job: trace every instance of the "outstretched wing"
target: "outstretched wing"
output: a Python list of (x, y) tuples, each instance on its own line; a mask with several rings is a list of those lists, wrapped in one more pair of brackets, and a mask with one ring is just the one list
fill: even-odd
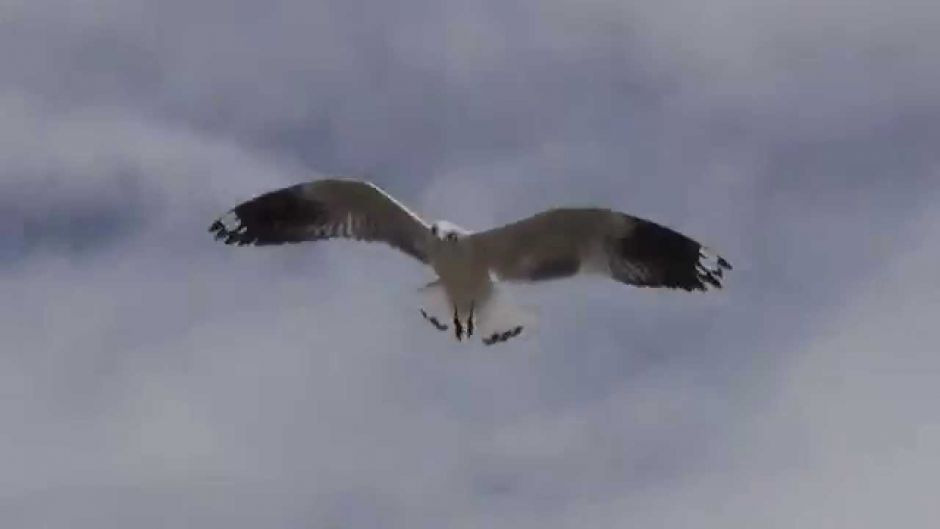
[(473, 245), (499, 279), (511, 281), (536, 281), (565, 277), (580, 273), (601, 273), (627, 284), (645, 287), (663, 287), (690, 290), (706, 290), (710, 287), (720, 288), (724, 271), (732, 269), (730, 263), (693, 240), (673, 230), (650, 221), (607, 209), (555, 209), (491, 230), (472, 235)]
[(368, 182), (349, 179), (326, 179), (291, 186), (267, 193), (238, 205), (211, 224), (209, 231), (227, 244), (250, 245), (268, 245), (303, 242), (340, 237), (359, 240), (384, 242), (423, 262), (428, 263), (426, 247), (431, 236), (428, 225), (418, 217), (378, 187)]

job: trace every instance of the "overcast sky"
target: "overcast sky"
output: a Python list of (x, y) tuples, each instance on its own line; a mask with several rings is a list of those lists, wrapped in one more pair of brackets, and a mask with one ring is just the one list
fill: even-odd
[[(940, 5), (920, 0), (619, 1), (615, 0), (382, 1), (378, 0), (5, 0), (0, 9), (0, 526), (6, 528), (580, 528), (597, 527), (928, 528), (940, 518), (940, 279)], [(454, 343), (419, 318), (415, 290), (430, 273), (387, 247), (344, 242), (283, 248), (233, 248), (214, 243), (205, 228), (220, 212), (260, 192), (326, 175), (367, 176), (428, 217), (480, 229), (560, 204), (609, 206), (668, 224), (718, 249), (736, 265), (723, 292), (703, 294), (643, 291), (599, 280), (579, 279), (516, 292), (541, 315), (538, 335), (492, 348)]]

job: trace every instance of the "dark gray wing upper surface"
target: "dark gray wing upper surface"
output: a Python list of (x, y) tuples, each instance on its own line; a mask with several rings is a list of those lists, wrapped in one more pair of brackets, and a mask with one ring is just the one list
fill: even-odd
[(720, 288), (724, 272), (732, 268), (729, 262), (692, 239), (662, 225), (615, 211), (604, 209), (579, 209), (570, 208), (549, 210), (523, 220), (470, 236), (474, 245), (489, 267), (501, 279), (511, 281), (536, 281), (565, 277), (580, 273), (601, 273), (627, 284), (644, 287), (662, 287), (689, 290), (706, 290), (710, 287)]

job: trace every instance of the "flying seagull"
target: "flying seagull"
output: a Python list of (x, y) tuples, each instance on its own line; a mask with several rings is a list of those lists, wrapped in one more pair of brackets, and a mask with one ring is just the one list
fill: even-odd
[(720, 287), (724, 271), (732, 269), (728, 261), (695, 241), (665, 226), (617, 211), (597, 208), (553, 208), (522, 220), (482, 232), (470, 232), (446, 221), (427, 223), (379, 187), (367, 181), (351, 179), (325, 179), (298, 184), (263, 194), (236, 206), (212, 223), (209, 229), (217, 239), (231, 245), (274, 245), (339, 238), (384, 242), (432, 268), (438, 278), (421, 289), (422, 301), (420, 312), (437, 330), (452, 332), (457, 341), (478, 334), (486, 346), (505, 341), (523, 333), (535, 323), (534, 315), (510, 302), (498, 282), (537, 282), (584, 274), (599, 274), (629, 285), (702, 291)]

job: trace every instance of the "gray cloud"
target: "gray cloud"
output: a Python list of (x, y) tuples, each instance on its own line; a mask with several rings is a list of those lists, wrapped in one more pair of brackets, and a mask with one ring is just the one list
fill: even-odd
[[(508, 2), (201, 2), (98, 1), (83, 3), (10, 2), (0, 22), (0, 308), (0, 422), (0, 521), (4, 527), (584, 527), (621, 525), (835, 527), (927, 526), (935, 517), (937, 441), (932, 269), (940, 252), (933, 206), (938, 186), (937, 8), (918, 3), (773, 1), (755, 7), (736, 3)], [(481, 229), (558, 203), (607, 205), (666, 222), (722, 250), (737, 265), (726, 293), (706, 296), (627, 290), (584, 279), (515, 292), (541, 311), (539, 336), (498, 350), (467, 348), (446, 341), (417, 318), (413, 290), (429, 278), (408, 260), (383, 248), (345, 243), (256, 251), (214, 245), (204, 228), (219, 211), (269, 188), (332, 173), (366, 174), (426, 215)]]

